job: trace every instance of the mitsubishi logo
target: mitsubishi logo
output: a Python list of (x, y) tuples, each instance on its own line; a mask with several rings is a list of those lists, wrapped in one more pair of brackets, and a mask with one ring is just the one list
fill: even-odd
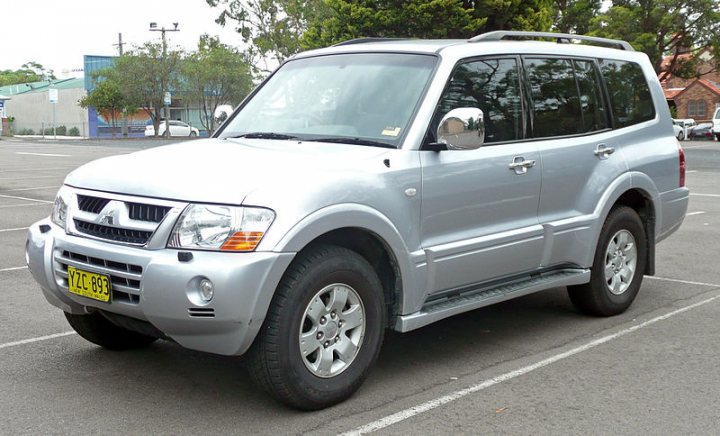
[(111, 201), (107, 203), (107, 204), (98, 215), (95, 220), (96, 224), (108, 226), (114, 226), (119, 224), (120, 218), (120, 214), (124, 211), (125, 207), (124, 203), (120, 201)]
[(111, 214), (107, 213), (99, 216), (99, 224), (113, 226), (114, 224), (114, 218)]

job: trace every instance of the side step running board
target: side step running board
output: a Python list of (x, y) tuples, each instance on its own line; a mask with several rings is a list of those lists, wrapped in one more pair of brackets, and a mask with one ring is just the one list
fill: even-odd
[(445, 298), (428, 302), (418, 312), (398, 317), (395, 329), (402, 332), (410, 331), (451, 316), (543, 290), (555, 287), (581, 284), (590, 281), (590, 269), (564, 269), (535, 275), (518, 280), (489, 287), (480, 286), (474, 289), (470, 288)]

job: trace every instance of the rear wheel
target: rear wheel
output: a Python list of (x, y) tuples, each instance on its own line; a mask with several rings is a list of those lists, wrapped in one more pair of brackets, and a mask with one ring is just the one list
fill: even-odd
[(611, 316), (624, 312), (633, 302), (640, 288), (646, 263), (647, 245), (645, 230), (638, 214), (629, 207), (621, 206), (613, 209), (605, 221), (596, 250), (589, 283), (581, 285), (568, 287), (568, 293), (573, 304), (584, 313), (599, 316)]
[(157, 338), (134, 332), (118, 326), (114, 324), (100, 314), (97, 312), (85, 315), (77, 315), (66, 313), (64, 314), (71, 327), (82, 337), (90, 342), (112, 350), (125, 350), (145, 347), (157, 340)]
[(373, 268), (358, 254), (345, 248), (333, 246), (317, 246), (299, 254), (284, 276), (276, 292), (264, 324), (249, 353), (251, 375), (268, 393), (289, 406), (305, 410), (314, 410), (330, 406), (346, 399), (359, 388), (378, 356), (383, 339), (385, 323), (385, 308), (381, 284)]
[(193, 131), (191, 131), (189, 137), (192, 138), (196, 137), (198, 135)]

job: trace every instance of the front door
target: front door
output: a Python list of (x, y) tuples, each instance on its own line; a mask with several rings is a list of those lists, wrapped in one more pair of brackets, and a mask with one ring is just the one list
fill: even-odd
[[(541, 162), (535, 143), (523, 141), (525, 129), (524, 105), (520, 88), (518, 61), (513, 57), (497, 59), (479, 59), (460, 63), (455, 69), (440, 103), (431, 131), (446, 112), (459, 107), (477, 107), (483, 111), (486, 130), (484, 144), (475, 150), (420, 151), (423, 176), (421, 223), (422, 244), (427, 256), (429, 293), (454, 289), (532, 271), (539, 266), (543, 248), (543, 231), (537, 216), (542, 174)], [(535, 162), (532, 166), (510, 166), (519, 162)]]

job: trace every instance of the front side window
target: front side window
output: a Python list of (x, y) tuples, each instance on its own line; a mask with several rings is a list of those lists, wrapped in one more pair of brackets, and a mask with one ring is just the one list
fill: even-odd
[(517, 140), (523, 137), (523, 122), (519, 75), (517, 61), (513, 58), (506, 59), (485, 59), (462, 63), (455, 68), (443, 95), (440, 100), (429, 133), (433, 134), (443, 116), (453, 109), (464, 107), (478, 108), (482, 110), (485, 127), (485, 143), (490, 143)]
[(654, 105), (645, 76), (639, 64), (633, 62), (614, 60), (602, 60), (601, 65), (601, 70), (606, 84), (612, 110), (612, 114), (615, 127), (619, 128), (628, 126), (653, 119), (655, 115)]
[(437, 60), (436, 56), (392, 53), (374, 54), (353, 53), (306, 58), (289, 61), (280, 68), (226, 125), (220, 134), (220, 138), (243, 136), (261, 138), (316, 140), (396, 147), (408, 125), (429, 80)]

